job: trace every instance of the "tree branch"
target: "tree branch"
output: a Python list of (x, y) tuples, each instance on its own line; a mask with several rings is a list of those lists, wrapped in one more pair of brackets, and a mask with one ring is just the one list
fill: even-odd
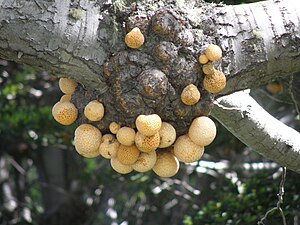
[(282, 123), (267, 112), (245, 91), (243, 92), (239, 92), (226, 96), (220, 98), (216, 100), (212, 115), (240, 140), (260, 154), (295, 172), (300, 173), (300, 169), (299, 165), (300, 161), (300, 133)]

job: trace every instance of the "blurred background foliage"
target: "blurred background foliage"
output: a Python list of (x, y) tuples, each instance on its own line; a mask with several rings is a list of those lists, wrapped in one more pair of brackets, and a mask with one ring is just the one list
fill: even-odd
[[(112, 170), (108, 161), (100, 158), (86, 159), (79, 156), (72, 145), (74, 126), (61, 126), (52, 119), (51, 108), (59, 99), (62, 94), (58, 89), (57, 78), (46, 72), (0, 59), (0, 224), (63, 225), (130, 224), (141, 225), (176, 224), (195, 225), (252, 225), (257, 223), (269, 209), (276, 206), (278, 199), (277, 195), (282, 171), (279, 165), (257, 154), (235, 138), (221, 125), (217, 124), (218, 134), (216, 140), (206, 149), (203, 159), (197, 163), (185, 165), (182, 164), (179, 172), (175, 177), (168, 179), (159, 178), (152, 173), (121, 175)], [(273, 115), (283, 122), (299, 131), (299, 122), (296, 111), (288, 91), (288, 81), (281, 80), (252, 91), (252, 95)], [(299, 175), (288, 170), (285, 188), (284, 202), (282, 206), (288, 225), (300, 225), (300, 208)], [(265, 224), (274, 225), (283, 223), (277, 210), (269, 216)], [(224, 1), (231, 4), (241, 4), (240, 0)]]

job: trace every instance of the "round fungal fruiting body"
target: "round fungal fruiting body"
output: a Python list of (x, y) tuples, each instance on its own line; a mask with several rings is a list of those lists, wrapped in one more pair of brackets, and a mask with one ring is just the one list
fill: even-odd
[(75, 81), (71, 79), (65, 78), (60, 78), (59, 81), (59, 87), (61, 91), (65, 94), (73, 94), (75, 90), (78, 85), (79, 84)]
[(156, 114), (152, 114), (150, 115), (139, 115), (136, 119), (136, 126), (139, 132), (144, 135), (149, 136), (151, 136), (157, 133), (161, 127), (162, 121), (160, 117)]
[(205, 116), (201, 116), (194, 119), (189, 128), (188, 133), (189, 138), (196, 144), (200, 146), (205, 146), (209, 145), (213, 141), (216, 136), (216, 128), (215, 124), (210, 118)]
[(174, 145), (174, 150), (173, 152), (179, 161), (186, 163), (191, 163), (199, 160), (202, 156), (204, 152), (204, 147), (196, 144), (187, 136), (189, 135), (183, 135), (179, 137), (178, 138)]
[(218, 93), (224, 89), (226, 85), (226, 77), (223, 72), (219, 71), (216, 71), (212, 74), (207, 75), (204, 77), (203, 84), (204, 88), (210, 93)]
[(137, 132), (135, 138), (135, 143), (138, 149), (143, 152), (149, 152), (153, 151), (158, 148), (158, 147), (160, 143), (160, 139), (159, 132), (158, 132), (151, 136), (147, 136), (142, 134), (139, 132)]
[(121, 127), (116, 134), (117, 139), (122, 145), (129, 146), (133, 145), (135, 142), (135, 137), (136, 135), (135, 130), (129, 127)]
[(96, 100), (92, 100), (94, 101), (91, 101), (85, 106), (84, 111), (84, 115), (91, 121), (99, 121), (103, 118), (104, 114), (104, 108), (103, 104)]
[(217, 61), (221, 59), (222, 57), (222, 51), (220, 47), (216, 45), (212, 44), (208, 46), (205, 53), (207, 58), (212, 61)]
[(120, 143), (115, 139), (113, 135), (109, 134), (104, 134), (102, 138), (102, 142), (99, 147), (99, 151), (101, 155), (102, 156), (107, 159), (112, 159), (110, 158), (116, 157)]
[(76, 151), (81, 155), (88, 158), (92, 158), (100, 155), (99, 148), (101, 141), (102, 134), (101, 133), (97, 128), (89, 124), (81, 124), (75, 131), (74, 143)]
[(177, 158), (173, 155), (171, 151), (166, 150), (162, 150), (157, 152), (157, 160), (152, 170), (158, 175), (158, 176), (167, 178), (170, 177), (174, 176), (178, 171), (179, 169), (179, 162)]
[(60, 102), (70, 102), (71, 100), (72, 95), (70, 94), (66, 94), (64, 95), (60, 98)]
[(117, 159), (119, 158), (114, 157), (116, 158), (111, 158), (110, 162), (113, 169), (117, 172), (121, 174), (127, 174), (131, 172), (132, 170), (133, 172), (133, 170), (132, 166), (128, 165), (126, 165), (122, 163)]
[(135, 49), (139, 48), (143, 45), (144, 41), (144, 36), (138, 27), (136, 27), (131, 30), (131, 31), (126, 34), (125, 38), (125, 42), (128, 47)]
[(163, 122), (160, 130), (159, 131), (160, 139), (160, 143), (158, 147), (160, 148), (164, 148), (168, 147), (172, 145), (176, 139), (176, 131), (174, 127), (169, 123), (165, 122)]
[(109, 129), (111, 133), (116, 134), (117, 134), (117, 133), (121, 126), (119, 126), (121, 125), (115, 122), (111, 122), (109, 125)]
[(148, 153), (143, 152), (141, 153), (138, 159), (132, 166), (133, 169), (138, 172), (146, 172), (152, 169), (154, 166), (156, 162), (157, 158), (156, 151), (152, 151)]
[(200, 64), (204, 64), (208, 63), (209, 60), (208, 59), (206, 55), (202, 54), (199, 56), (199, 60)]
[(282, 92), (283, 90), (283, 85), (279, 83), (275, 82), (273, 82), (268, 84), (267, 84), (266, 88), (268, 92), (272, 94), (276, 94)]
[(77, 118), (78, 114), (78, 111), (74, 104), (66, 101), (67, 102), (58, 102), (53, 106), (52, 110), (52, 114), (55, 120), (59, 123), (63, 125), (69, 125), (73, 123), (74, 123)]
[(184, 104), (189, 105), (193, 105), (199, 102), (201, 95), (197, 87), (193, 84), (190, 84), (184, 88), (181, 94), (181, 99)]
[(211, 62), (208, 63), (202, 66), (202, 69), (203, 73), (207, 75), (215, 73), (216, 70), (214, 66)]
[(123, 164), (127, 165), (131, 165), (135, 163), (137, 160), (140, 154), (140, 152), (136, 146), (134, 145), (130, 146), (126, 146), (121, 144), (119, 147), (117, 154), (117, 157), (119, 161)]

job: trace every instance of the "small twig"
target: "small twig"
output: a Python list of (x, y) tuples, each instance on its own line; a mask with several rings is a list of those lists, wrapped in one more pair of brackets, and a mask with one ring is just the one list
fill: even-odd
[(283, 204), (284, 188), (286, 177), (286, 167), (282, 167), (282, 176), (281, 181), (279, 187), (279, 193), (277, 194), (278, 198), (277, 206), (267, 211), (264, 216), (260, 219), (257, 224), (260, 225), (265, 225), (264, 222), (267, 218), (269, 214), (277, 210), (279, 211), (282, 218), (283, 225), (287, 225), (285, 216), (283, 211), (281, 207), (282, 202)]

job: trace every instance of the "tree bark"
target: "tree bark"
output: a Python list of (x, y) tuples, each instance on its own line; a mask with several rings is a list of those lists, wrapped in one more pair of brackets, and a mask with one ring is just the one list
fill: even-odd
[(227, 96), (222, 97), (216, 100), (216, 104), (211, 114), (233, 134), (248, 146), (267, 158), (300, 174), (300, 169), (299, 165), (300, 159), (300, 133), (282, 123), (267, 112), (246, 92), (242, 91), (243, 92), (237, 92)]

